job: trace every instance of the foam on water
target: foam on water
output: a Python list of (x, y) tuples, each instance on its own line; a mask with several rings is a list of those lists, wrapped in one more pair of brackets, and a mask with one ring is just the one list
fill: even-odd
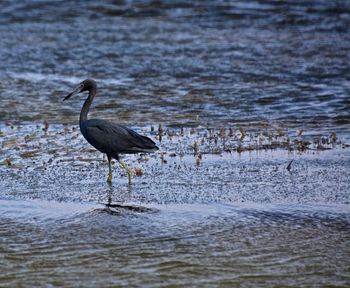
[[(46, 81), (50, 82), (59, 81), (67, 83), (78, 85), (83, 79), (84, 81), (83, 77), (85, 77), (90, 78), (86, 76), (83, 76), (79, 77), (60, 75), (50, 74), (46, 74), (27, 72), (20, 73), (16, 72), (9, 72), (4, 74), (6, 74), (6, 75), (14, 80), (25, 80), (31, 82), (41, 82)], [(113, 85), (120, 86), (124, 85), (124, 83), (132, 81), (132, 79), (101, 79), (95, 78), (95, 80), (102, 84), (109, 85)]]

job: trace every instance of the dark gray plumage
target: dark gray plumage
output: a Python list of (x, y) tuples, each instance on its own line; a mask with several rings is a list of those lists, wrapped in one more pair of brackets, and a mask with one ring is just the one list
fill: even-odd
[(109, 162), (109, 175), (107, 181), (111, 183), (112, 179), (111, 159), (114, 158), (125, 168), (128, 174), (129, 184), (131, 184), (131, 176), (132, 172), (123, 161), (119, 158), (119, 154), (149, 153), (158, 150), (158, 148), (150, 138), (140, 135), (136, 132), (124, 126), (99, 119), (92, 119), (88, 120), (87, 117), (88, 113), (97, 89), (96, 82), (90, 79), (86, 79), (71, 93), (64, 98), (64, 101), (75, 95), (88, 90), (89, 94), (81, 110), (79, 123), (81, 132), (87, 141), (99, 151), (106, 154)]

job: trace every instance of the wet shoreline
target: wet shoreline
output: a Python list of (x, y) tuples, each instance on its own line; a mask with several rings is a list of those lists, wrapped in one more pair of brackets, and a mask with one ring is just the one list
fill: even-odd
[[(308, 131), (240, 129), (236, 130), (183, 128), (179, 129), (163, 127), (159, 129), (148, 127), (137, 129), (140, 133), (148, 135), (157, 142), (160, 149), (157, 153), (145, 155), (130, 155), (122, 157), (134, 170), (133, 179), (136, 183), (132, 187), (133, 193), (127, 189), (125, 174), (117, 163), (113, 163), (114, 177), (113, 190), (122, 191), (115, 196), (122, 198), (132, 194), (137, 200), (159, 203), (184, 203), (222, 201), (250, 201), (273, 203), (286, 197), (285, 201), (308, 203), (313, 201), (328, 203), (350, 203), (346, 192), (349, 187), (347, 182), (349, 162), (349, 144), (336, 134), (322, 135), (308, 134)], [(95, 200), (100, 201), (107, 196), (109, 188), (106, 184), (107, 162), (103, 155), (88, 145), (76, 126), (51, 125), (38, 125), (40, 126), (2, 127), (2, 150), (0, 162), (2, 197), (23, 199), (37, 197), (48, 200), (73, 201)], [(259, 186), (266, 188), (266, 196), (261, 192)]]

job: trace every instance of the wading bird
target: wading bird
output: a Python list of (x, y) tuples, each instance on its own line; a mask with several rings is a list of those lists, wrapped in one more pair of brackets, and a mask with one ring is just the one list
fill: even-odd
[(131, 180), (132, 170), (119, 158), (119, 154), (151, 153), (159, 149), (151, 139), (147, 137), (139, 135), (138, 133), (124, 126), (99, 119), (89, 119), (87, 118), (90, 107), (96, 94), (97, 88), (96, 82), (90, 79), (86, 79), (72, 92), (66, 96), (63, 100), (64, 101), (75, 95), (85, 91), (89, 92), (88, 98), (84, 102), (80, 115), (79, 123), (81, 132), (86, 140), (99, 151), (106, 154), (108, 159), (109, 171), (107, 182), (112, 183), (112, 174), (111, 159), (113, 158), (117, 160), (127, 172), (129, 185), (131, 184)]

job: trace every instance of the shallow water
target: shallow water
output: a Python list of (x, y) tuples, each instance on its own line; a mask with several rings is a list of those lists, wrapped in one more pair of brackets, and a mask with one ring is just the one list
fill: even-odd
[[(140, 177), (134, 176), (132, 190), (128, 188), (126, 175), (118, 163), (114, 163), (113, 200), (160, 204), (181, 203), (245, 202), (270, 203), (326, 203), (349, 204), (350, 146), (339, 139), (335, 142), (320, 144), (330, 139), (311, 134), (296, 136), (294, 131), (282, 137), (275, 136), (271, 139), (259, 140), (258, 133), (247, 131), (250, 135), (241, 140), (237, 131), (231, 136), (221, 137), (218, 130), (171, 129), (164, 133), (161, 143), (156, 133), (149, 132), (150, 127), (137, 130), (141, 133), (150, 134), (160, 148), (159, 152), (147, 155), (127, 155), (123, 157), (132, 169), (138, 169), (142, 172)], [(0, 165), (0, 190), (3, 199), (40, 199), (60, 201), (105, 201), (110, 189), (106, 184), (107, 164), (106, 157), (89, 146), (76, 126), (51, 125), (46, 132), (43, 125), (35, 126), (25, 125), (16, 127), (3, 127), (1, 160)], [(306, 150), (302, 150), (294, 141), (311, 143)], [(290, 172), (286, 169), (291, 160), (293, 160)], [(273, 143), (284, 144), (279, 146)]]
[[(296, 287), (319, 287), (326, 283), (346, 287), (350, 281), (349, 270), (350, 211), (349, 207), (350, 147), (335, 143), (304, 151), (296, 149), (274, 148), (241, 152), (236, 151), (215, 153), (223, 145), (222, 140), (208, 144), (210, 138), (202, 138), (203, 130), (184, 129), (182, 137), (179, 130), (172, 130), (176, 135), (164, 135), (159, 143), (162, 152), (146, 156), (125, 156), (125, 160), (133, 169), (137, 168), (144, 172), (140, 177), (133, 176), (133, 185), (128, 187), (126, 174), (114, 163), (114, 185), (106, 185), (107, 164), (100, 153), (89, 149), (76, 127), (53, 125), (44, 132), (42, 126), (25, 126), (18, 127), (3, 127), (3, 156), (11, 162), (0, 162), (0, 227), (1, 283), (3, 287), (23, 286), (61, 286), (90, 287), (115, 285), (136, 287), (193, 286), (207, 287), (220, 286), (270, 287), (274, 285)], [(202, 155), (200, 161), (192, 146), (195, 141), (199, 142), (205, 141), (197, 146)], [(227, 147), (239, 141), (227, 138)], [(240, 143), (244, 146), (254, 141), (249, 139)], [(290, 172), (285, 168), (293, 160)], [(12, 146), (21, 147), (15, 151)]]
[[(350, 287), (350, 195), (350, 102), (349, 98), (350, 2), (344, 1), (106, 1), (62, 1), (24, 0), (0, 1), (0, 287), (92, 287), (115, 286), (148, 287), (296, 287)], [(128, 187), (126, 174), (114, 163), (114, 185), (106, 185), (107, 160), (87, 144), (80, 134), (77, 125), (82, 98), (62, 103), (62, 99), (82, 80), (89, 77), (98, 80), (98, 90), (91, 116), (121, 122), (154, 139), (161, 151), (147, 156), (126, 156), (125, 161), (143, 175), (133, 177), (133, 185)], [(157, 124), (162, 123), (163, 134), (160, 142)]]
[(23, 282), (28, 286), (79, 286), (90, 287), (116, 285), (124, 285), (154, 287), (163, 287), (167, 285), (184, 286), (194, 285), (210, 287), (215, 286), (291, 286), (320, 287), (324, 282), (340, 286), (349, 284), (348, 266), (349, 268), (348, 248), (350, 221), (348, 206), (293, 206), (212, 204), (208, 205), (152, 205), (160, 210), (156, 213), (129, 213), (125, 212), (120, 215), (111, 214), (101, 205), (72, 204), (36, 201), (1, 201), (1, 219), (11, 225), (1, 225), (1, 246), (3, 270), (2, 283), (11, 287)]

